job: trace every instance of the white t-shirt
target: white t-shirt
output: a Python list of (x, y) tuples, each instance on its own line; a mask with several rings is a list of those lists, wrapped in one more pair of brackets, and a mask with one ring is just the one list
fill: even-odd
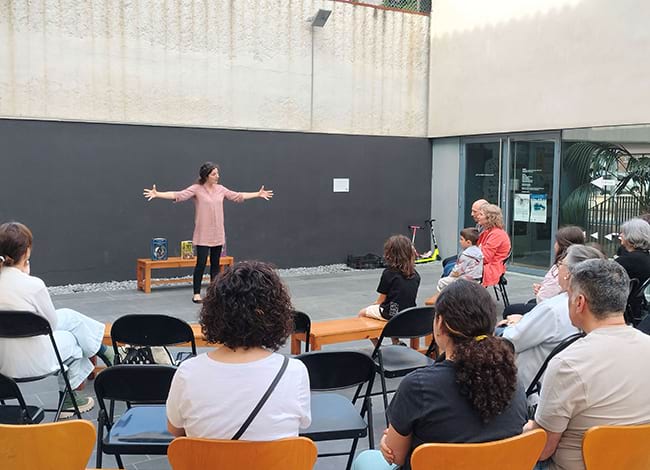
[(552, 457), (550, 468), (554, 470), (585, 470), (581, 452), (584, 433), (593, 426), (606, 425), (636, 425), (650, 422), (650, 401), (648, 397), (650, 383), (650, 337), (631, 327), (625, 326), (600, 327), (574, 343), (551, 360), (544, 378), (540, 400), (534, 420), (546, 430), (562, 434), (556, 451)]
[[(216, 361), (203, 354), (183, 362), (174, 376), (167, 402), (167, 417), (172, 425), (185, 430), (187, 436), (214, 439), (231, 439), (260, 400), (277, 374), (283, 362), (283, 355), (274, 353), (263, 359), (247, 363), (225, 363)], [(300, 428), (307, 428), (311, 422), (309, 376), (303, 363), (295, 359), (290, 359), (284, 374), (265, 404), (240, 439), (255, 441), (265, 441), (297, 436)]]
[(523, 386), (527, 388), (550, 352), (565, 338), (579, 332), (571, 323), (568, 308), (568, 293), (562, 293), (544, 301), (534, 307), (530, 312), (526, 313), (518, 323), (505, 329), (502, 336), (510, 341), (514, 346), (516, 354), (516, 363), (518, 370), (518, 377)]
[[(2, 267), (0, 271), (0, 310), (17, 310), (33, 312), (46, 318), (50, 324), (52, 330), (56, 330), (58, 317), (45, 284), (41, 279), (29, 275), (14, 267)], [(58, 369), (59, 365), (53, 350), (50, 339), (46, 336), (35, 336), (37, 337), (10, 339), (0, 337), (0, 373), (12, 377), (22, 377), (35, 376), (49, 373)]]

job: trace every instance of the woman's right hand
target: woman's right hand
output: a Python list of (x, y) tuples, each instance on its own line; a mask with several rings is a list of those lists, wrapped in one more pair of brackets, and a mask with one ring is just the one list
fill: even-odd
[(143, 192), (144, 197), (149, 201), (153, 199), (158, 197), (158, 193), (156, 189), (156, 185), (154, 184), (152, 188), (153, 189), (144, 189)]
[(537, 283), (532, 284), (533, 290), (534, 295), (537, 295), (541, 287), (541, 284)]

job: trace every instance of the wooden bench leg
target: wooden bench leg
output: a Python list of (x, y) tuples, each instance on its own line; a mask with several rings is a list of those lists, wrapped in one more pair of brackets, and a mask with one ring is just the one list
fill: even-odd
[(298, 338), (296, 334), (292, 334), (291, 337), (291, 354), (294, 355), (300, 354), (301, 350), (301, 342), (299, 338)]
[(145, 267), (144, 270), (144, 292), (148, 294), (151, 292), (151, 268), (149, 267)]
[(142, 290), (144, 290), (143, 280), (142, 269), (139, 263), (136, 267), (137, 288), (137, 289)]

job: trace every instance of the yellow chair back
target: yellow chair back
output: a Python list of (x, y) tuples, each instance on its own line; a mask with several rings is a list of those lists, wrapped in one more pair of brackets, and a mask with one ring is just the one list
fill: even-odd
[(317, 456), (317, 446), (309, 439), (302, 437), (290, 438), (274, 441), (259, 442), (234, 440), (214, 440), (182, 437), (173, 440), (168, 449), (168, 457), (173, 470), (205, 470), (228, 469), (263, 470), (312, 470)]
[(29, 425), (0, 425), (0, 469), (23, 470), (85, 470), (93, 449), (96, 435), (94, 425), (85, 419), (52, 423)]
[(590, 429), (584, 434), (582, 451), (585, 464), (587, 470), (610, 470), (615, 468), (629, 470), (645, 470), (650, 469), (650, 452), (647, 447), (650, 440), (650, 424), (635, 426), (598, 426)]
[(416, 448), (411, 457), (411, 464), (412, 470), (445, 470), (449, 469), (458, 470), (474, 470), (479, 468), (483, 470), (531, 470), (537, 461), (546, 443), (546, 434), (544, 430), (538, 429), (517, 436), (497, 441), (481, 443), (449, 444), (438, 443), (424, 444)]

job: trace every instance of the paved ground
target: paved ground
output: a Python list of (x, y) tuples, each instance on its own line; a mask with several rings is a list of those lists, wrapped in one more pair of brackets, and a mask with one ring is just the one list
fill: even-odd
[[(345, 272), (334, 274), (291, 277), (284, 279), (290, 290), (295, 308), (309, 314), (313, 321), (353, 316), (361, 308), (373, 302), (377, 295), (375, 291), (382, 270)], [(191, 302), (191, 286), (155, 287), (149, 295), (136, 291), (121, 291), (102, 293), (86, 293), (59, 295), (53, 298), (56, 308), (69, 307), (80, 311), (102, 322), (111, 322), (122, 315), (130, 313), (161, 313), (176, 316), (191, 322), (197, 321), (198, 307)], [(28, 402), (44, 404), (50, 408), (56, 401), (56, 378), (21, 386)], [(522, 302), (532, 297), (531, 284), (540, 280), (531, 276), (508, 273), (510, 302)], [(417, 267), (422, 279), (417, 304), (423, 304), (425, 299), (433, 293), (441, 271), (440, 262)], [(165, 456), (124, 456), (124, 462), (129, 470), (166, 470), (170, 468)], [(373, 402), (375, 423), (375, 436), (377, 443), (384, 428), (383, 406), (378, 396)], [(315, 469), (320, 470), (344, 469), (345, 457), (318, 459)], [(369, 343), (364, 341), (327, 346), (334, 349), (357, 349), (368, 348)], [(340, 443), (319, 443), (319, 450), (348, 449), (349, 445), (344, 441)], [(116, 467), (114, 459), (105, 455), (103, 467)], [(96, 420), (96, 409), (84, 415), (87, 419)], [(368, 443), (366, 439), (359, 443), (359, 450), (367, 449)], [(95, 467), (95, 453), (88, 466)], [(280, 352), (289, 354), (288, 344)], [(92, 383), (85, 388), (89, 394), (92, 390)]]

